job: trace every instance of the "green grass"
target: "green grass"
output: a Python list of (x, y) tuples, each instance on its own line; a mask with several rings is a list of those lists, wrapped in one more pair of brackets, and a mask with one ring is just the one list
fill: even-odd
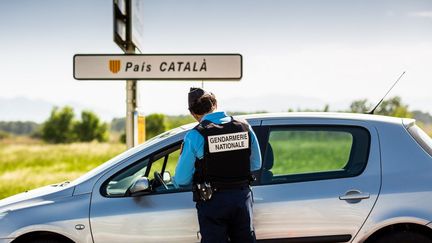
[(126, 146), (123, 144), (99, 143), (81, 143), (52, 145), (37, 143), (24, 144), (0, 143), (0, 199), (7, 197), (14, 194), (39, 187), (64, 181), (69, 181), (76, 178), (125, 150)]
[(346, 143), (341, 142), (339, 143), (334, 142), (326, 144), (309, 142), (296, 145), (297, 146), (292, 146), (288, 149), (282, 151), (282, 147), (286, 147), (286, 143), (276, 143), (272, 143), (275, 153), (273, 173), (277, 175), (286, 174), (294, 174), (312, 172), (339, 170), (345, 166), (348, 160), (348, 154), (350, 147), (346, 148)]
[(270, 140), (274, 154), (274, 165), (272, 171), (274, 175), (283, 175), (305, 173), (329, 171), (340, 170), (347, 164), (349, 157), (352, 142), (350, 137), (339, 137), (331, 138), (327, 137), (322, 139), (316, 138), (312, 140), (293, 137), (289, 139), (278, 139)]

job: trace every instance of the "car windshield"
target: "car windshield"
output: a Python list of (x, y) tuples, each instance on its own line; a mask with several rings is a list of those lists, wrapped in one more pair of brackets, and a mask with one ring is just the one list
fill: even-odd
[(168, 131), (161, 134), (149, 140), (142, 144), (135, 147), (131, 148), (124, 152), (118, 155), (97, 167), (78, 178), (70, 183), (70, 185), (76, 185), (91, 178), (96, 175), (119, 162), (131, 156), (136, 153), (149, 147), (161, 141), (191, 128), (195, 124), (191, 124), (183, 126)]
[(408, 129), (408, 130), (411, 135), (424, 150), (431, 156), (432, 156), (432, 141), (431, 137), (424, 132), (421, 128), (416, 125), (412, 126)]

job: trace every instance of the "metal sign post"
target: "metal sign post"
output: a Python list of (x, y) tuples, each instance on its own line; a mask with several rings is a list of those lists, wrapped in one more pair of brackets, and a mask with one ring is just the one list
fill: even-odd
[[(135, 54), (135, 46), (132, 40), (132, 4), (131, 0), (113, 0), (114, 13), (114, 40), (119, 46), (127, 54)], [(136, 145), (134, 137), (135, 136), (134, 131), (136, 130), (134, 126), (134, 113), (137, 109), (137, 103), (138, 91), (137, 84), (136, 80), (126, 80), (126, 118), (125, 122), (126, 128), (126, 144), (128, 148), (134, 147)], [(145, 123), (143, 125), (145, 128)]]
[[(127, 104), (126, 111), (126, 144), (128, 148), (134, 147), (135, 146), (139, 144), (135, 143), (136, 140), (133, 138), (136, 136), (135, 132), (136, 128), (134, 126), (136, 125), (134, 121), (134, 112), (136, 112), (137, 108), (138, 98), (138, 94), (137, 81), (135, 80), (127, 80), (126, 83), (126, 100)], [(141, 125), (145, 127), (145, 122)], [(133, 50), (132, 53), (136, 51)], [(144, 136), (144, 141), (145, 139), (145, 134)]]
[[(135, 80), (127, 80), (126, 83), (126, 96), (127, 102), (126, 121), (126, 144), (128, 148), (129, 148), (133, 147), (137, 145), (134, 141), (135, 141), (134, 136), (135, 136), (134, 131), (136, 130), (134, 120), (134, 113), (137, 109), (137, 81)], [(144, 128), (145, 127), (145, 123), (143, 123)]]

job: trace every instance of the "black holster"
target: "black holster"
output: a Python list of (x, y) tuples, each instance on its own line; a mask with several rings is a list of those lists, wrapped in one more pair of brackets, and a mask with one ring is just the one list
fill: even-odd
[(194, 184), (192, 189), (193, 195), (193, 200), (194, 202), (203, 201), (207, 201), (211, 199), (213, 194), (213, 190), (210, 184), (208, 183), (200, 183), (198, 184)]

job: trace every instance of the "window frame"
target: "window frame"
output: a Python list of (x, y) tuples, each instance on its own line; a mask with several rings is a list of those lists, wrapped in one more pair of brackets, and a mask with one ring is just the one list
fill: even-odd
[[(358, 125), (330, 124), (292, 124), (288, 125), (265, 125), (267, 132), (261, 143), (263, 154), (262, 167), (257, 178), (258, 182), (256, 185), (269, 185), (289, 183), (304, 182), (314, 181), (335, 179), (355, 177), (361, 175), (365, 170), (369, 161), (371, 150), (371, 133), (368, 128)], [(351, 134), (353, 138), (352, 146), (347, 164), (345, 166), (346, 170), (341, 170), (317, 172), (295, 174), (289, 175), (281, 175), (275, 176), (272, 178), (280, 178), (284, 180), (267, 182), (263, 181), (263, 175), (268, 162), (266, 161), (268, 150), (268, 146), (271, 132), (276, 130), (277, 131), (288, 130), (295, 131), (296, 127), (299, 130), (310, 131), (334, 131), (347, 132)], [(352, 165), (354, 147), (356, 142), (362, 142), (356, 140), (359, 139), (359, 135), (356, 136), (354, 130), (358, 132), (364, 132), (365, 137), (367, 144), (363, 147), (364, 151), (363, 153), (364, 161), (357, 162), (353, 165), (361, 165), (354, 171), (352, 171), (353, 163)]]
[(429, 138), (429, 140), (431, 139), (427, 133), (417, 125), (415, 124), (414, 124), (407, 128), (408, 133), (411, 135), (411, 136), (420, 146), (428, 155), (432, 157), (432, 146), (430, 145), (430, 141), (428, 141), (424, 136), (428, 136)]
[[(149, 158), (150, 158), (150, 165), (162, 158), (164, 158), (164, 162), (161, 169), (161, 175), (163, 174), (166, 168), (166, 164), (168, 163), (168, 159), (165, 157), (170, 154), (171, 154), (179, 149), (181, 149), (181, 143), (176, 145), (175, 144), (171, 144), (168, 149), (162, 150), (153, 154), (153, 155), (146, 157)], [(147, 166), (146, 170), (145, 175), (147, 178), (149, 177), (152, 166)]]
[[(110, 176), (101, 184), (99, 191), (102, 196), (106, 198), (129, 198), (134, 196), (128, 195), (108, 195), (106, 191), (109, 182), (114, 178), (120, 174), (123, 173), (132, 167), (148, 159), (147, 167), (144, 176), (148, 177), (153, 163), (166, 156), (167, 155), (172, 153), (179, 149), (180, 149), (183, 140), (179, 141), (175, 142), (164, 147), (154, 152), (140, 158), (135, 161), (124, 168), (116, 172)], [(193, 190), (189, 187), (182, 187), (172, 190), (161, 191), (159, 192), (153, 191), (147, 194), (140, 195), (138, 197), (155, 195), (173, 193), (183, 192), (187, 192)], [(164, 161), (164, 164), (168, 162)], [(165, 166), (162, 167), (165, 169)]]

